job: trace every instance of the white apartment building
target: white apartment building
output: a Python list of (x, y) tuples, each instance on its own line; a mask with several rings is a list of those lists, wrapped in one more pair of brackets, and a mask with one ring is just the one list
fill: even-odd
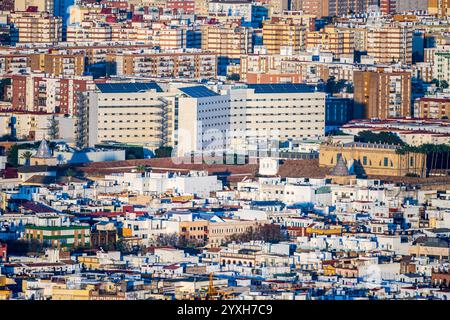
[(305, 139), (320, 138), (324, 136), (325, 120), (325, 93), (316, 92), (314, 87), (300, 84), (260, 84), (258, 85), (231, 85), (217, 86), (215, 91), (210, 90), (203, 86), (180, 88), (184, 95), (179, 99), (178, 118), (178, 130), (184, 134), (178, 136), (178, 155), (183, 156), (189, 153), (231, 150), (237, 153), (255, 149), (256, 144), (260, 145), (259, 150), (268, 149), (271, 142), (283, 141), (293, 138), (298, 140)]
[(281, 178), (277, 177), (278, 178), (259, 178), (258, 181), (244, 181), (238, 183), (237, 188), (240, 198), (249, 200), (264, 201), (281, 201), (287, 204), (304, 203), (315, 203), (320, 206), (323, 205), (331, 205), (332, 196), (329, 187), (313, 185), (306, 183), (291, 183), (288, 181), (281, 181)]
[(434, 54), (433, 74), (433, 78), (437, 79), (440, 81), (447, 81), (447, 83), (450, 83), (450, 59), (449, 46), (442, 46), (438, 47)]
[(208, 175), (206, 171), (192, 171), (185, 175), (168, 173), (155, 173), (151, 172), (143, 174), (134, 172), (105, 176), (105, 180), (114, 181), (114, 184), (121, 186), (127, 191), (131, 192), (135, 192), (139, 194), (148, 194), (159, 195), (168, 192), (180, 195), (195, 195), (204, 198), (209, 197), (211, 192), (219, 191), (222, 190), (222, 184), (217, 178), (217, 176)]
[(160, 86), (153, 82), (147, 83), (113, 83), (97, 84), (98, 92), (89, 92), (88, 99), (89, 116), (83, 121), (79, 121), (84, 124), (83, 135), (87, 145), (92, 146), (103, 141), (114, 141), (122, 143), (145, 145), (151, 147), (156, 148), (165, 143), (166, 139), (170, 139), (169, 134), (167, 131), (170, 126), (168, 118), (171, 112), (169, 104), (167, 100), (167, 93), (163, 92)]
[(231, 2), (219, 1), (210, 1), (208, 11), (209, 15), (215, 16), (215, 15), (219, 16), (223, 15), (235, 17), (241, 17), (247, 21), (251, 21), (252, 15), (252, 9), (253, 5), (252, 2), (244, 1), (235, 1)]
[(82, 23), (74, 25), (67, 26), (67, 42), (104, 42), (112, 40), (112, 29), (109, 25), (99, 22), (87, 21), (83, 21)]

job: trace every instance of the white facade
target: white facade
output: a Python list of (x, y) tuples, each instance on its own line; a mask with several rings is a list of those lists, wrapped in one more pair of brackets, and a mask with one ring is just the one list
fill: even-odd
[(123, 143), (146, 145), (153, 147), (159, 147), (163, 141), (163, 134), (164, 126), (168, 124), (164, 120), (164, 112), (169, 112), (167, 102), (164, 98), (167, 94), (150, 90), (145, 92), (128, 92), (124, 93), (110, 92), (95, 92), (89, 94), (89, 132), (88, 136), (89, 140), (88, 146), (92, 146), (103, 141), (115, 141)]
[(143, 174), (135, 172), (105, 176), (105, 180), (112, 181), (126, 190), (131, 192), (135, 192), (139, 194), (154, 194), (158, 195), (166, 192), (170, 192), (181, 195), (195, 195), (204, 198), (209, 197), (210, 193), (221, 190), (222, 188), (222, 184), (217, 178), (217, 176), (209, 176), (205, 171), (192, 171), (186, 175), (163, 173), (154, 173), (152, 172)]
[(238, 153), (256, 149), (256, 144), (260, 145), (258, 151), (267, 151), (270, 147), (272, 142), (283, 141), (290, 139), (314, 139), (323, 138), (325, 131), (325, 94), (318, 92), (281, 92), (276, 89), (263, 92), (242, 85), (240, 86), (226, 86), (215, 88), (221, 94), (199, 97), (184, 97), (179, 99), (180, 106), (178, 111), (179, 129), (177, 155), (182, 156), (194, 152), (216, 151), (231, 150)]

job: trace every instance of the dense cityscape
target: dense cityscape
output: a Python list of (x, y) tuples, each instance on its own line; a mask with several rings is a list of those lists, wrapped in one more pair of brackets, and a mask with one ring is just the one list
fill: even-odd
[(1, 0), (0, 5), (0, 300), (383, 300), (450, 300), (450, 0)]

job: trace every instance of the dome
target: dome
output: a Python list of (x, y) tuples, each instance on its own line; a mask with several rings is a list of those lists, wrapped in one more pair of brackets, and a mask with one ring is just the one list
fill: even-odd
[(338, 156), (338, 160), (336, 164), (336, 165), (331, 172), (331, 175), (336, 176), (349, 176), (350, 174), (345, 161), (342, 156)]

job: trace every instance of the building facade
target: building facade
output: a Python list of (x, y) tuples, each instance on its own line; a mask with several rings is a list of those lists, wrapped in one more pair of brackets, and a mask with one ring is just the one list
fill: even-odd
[(388, 118), (398, 118), (411, 116), (411, 74), (408, 72), (393, 72), (381, 70), (375, 71), (364, 71), (354, 70), (354, 119), (373, 118), (385, 119)]

